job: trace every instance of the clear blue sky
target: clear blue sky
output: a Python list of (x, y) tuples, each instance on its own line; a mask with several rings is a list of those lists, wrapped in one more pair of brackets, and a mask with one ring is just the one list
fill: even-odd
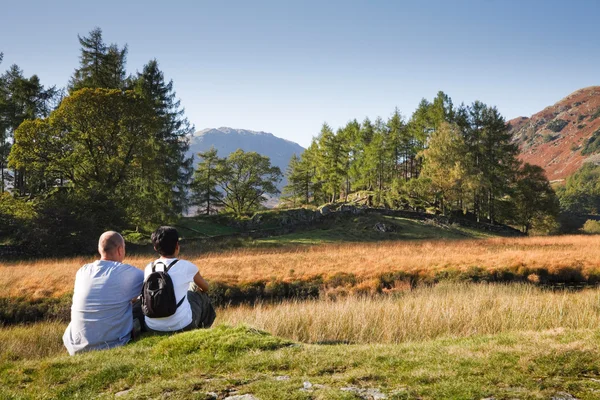
[(78, 63), (79, 49), (77, 34), (85, 35), (96, 26), (102, 28), (106, 42), (129, 46), (128, 72), (140, 70), (145, 62), (156, 57), (166, 77), (174, 80), (177, 93), (191, 122), (199, 129), (223, 126), (267, 131), (307, 146), (325, 120), (335, 128), (354, 118), (389, 116), (396, 106), (408, 118), (422, 97), (432, 99), (440, 89), (451, 96), (455, 104), (477, 100), (497, 106), (507, 119), (537, 112), (579, 88), (600, 84), (600, 1), (530, 1), (526, 0), (434, 1), (285, 1), (79, 1), (3, 1), (0, 19), (0, 50), (5, 56), (2, 71), (15, 62), (29, 75), (38, 74), (45, 85), (65, 86)]

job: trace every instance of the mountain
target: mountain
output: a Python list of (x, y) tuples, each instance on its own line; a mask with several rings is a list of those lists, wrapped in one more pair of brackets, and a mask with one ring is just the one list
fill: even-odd
[[(215, 129), (209, 128), (194, 133), (190, 140), (190, 146), (189, 153), (195, 156), (194, 165), (198, 162), (197, 153), (209, 150), (212, 145), (216, 148), (220, 157), (225, 157), (239, 148), (247, 152), (253, 151), (270, 158), (272, 165), (278, 166), (284, 175), (290, 160), (293, 154), (300, 156), (305, 149), (297, 143), (277, 137), (270, 133), (224, 127)], [(278, 186), (281, 191), (287, 182), (285, 176)]]
[(530, 117), (519, 117), (509, 121), (514, 139), (520, 149), (520, 157), (523, 161), (543, 167), (550, 181), (561, 181), (568, 177), (580, 168), (583, 163), (588, 162), (600, 163), (600, 86), (593, 86), (578, 90), (553, 105), (546, 108)]

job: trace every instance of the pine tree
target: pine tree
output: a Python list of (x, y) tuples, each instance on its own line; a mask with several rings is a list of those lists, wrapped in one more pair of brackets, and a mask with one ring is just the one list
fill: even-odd
[(28, 192), (26, 178), (23, 170), (13, 171), (12, 177), (6, 171), (9, 156), (14, 132), (24, 121), (47, 116), (53, 108), (60, 93), (55, 86), (44, 88), (36, 74), (29, 78), (25, 78), (21, 69), (16, 65), (12, 65), (0, 78), (0, 186), (3, 193), (6, 189), (7, 180), (12, 178), (15, 190), (22, 195)]
[(69, 84), (69, 89), (71, 93), (82, 88), (97, 88), (124, 89), (126, 84), (126, 69), (127, 45), (120, 49), (115, 43), (108, 46), (103, 42), (102, 31), (100, 28), (94, 28), (87, 37), (78, 36), (81, 47), (80, 66), (74, 73)]
[(330, 197), (330, 202), (335, 202), (341, 190), (342, 184), (344, 181), (345, 170), (344, 169), (345, 165), (344, 160), (343, 148), (340, 135), (335, 135), (328, 124), (324, 123), (319, 136), (319, 155), (321, 162), (321, 175), (323, 178), (325, 190)]
[(217, 179), (217, 173), (219, 165), (222, 161), (218, 156), (216, 148), (212, 147), (208, 151), (198, 153), (198, 157), (201, 159), (198, 163), (194, 175), (193, 181), (191, 186), (192, 190), (192, 204), (198, 206), (201, 213), (207, 215), (217, 210), (217, 207), (221, 201), (223, 196), (217, 189), (218, 180)]
[(194, 128), (185, 117), (184, 112), (173, 88), (173, 81), (165, 82), (164, 75), (160, 69), (156, 60), (152, 60), (144, 66), (142, 73), (137, 74), (136, 85), (136, 91), (151, 102), (158, 118), (159, 128), (156, 132), (155, 140), (156, 146), (160, 149), (154, 168), (161, 177), (162, 186), (158, 190), (165, 207), (165, 213), (173, 216), (181, 213), (187, 208), (187, 192), (193, 172), (193, 158), (185, 156), (190, 146), (188, 138), (193, 132)]

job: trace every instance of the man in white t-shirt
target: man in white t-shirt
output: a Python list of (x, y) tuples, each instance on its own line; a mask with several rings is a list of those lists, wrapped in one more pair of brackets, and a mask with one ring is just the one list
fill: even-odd
[(71, 320), (63, 336), (63, 342), (70, 355), (91, 350), (105, 349), (124, 345), (130, 340), (134, 322), (132, 311), (132, 299), (139, 295), (143, 282), (143, 275), (142, 271), (123, 262), (125, 255), (125, 243), (123, 237), (117, 232), (109, 231), (102, 234), (99, 240), (98, 248), (101, 258), (93, 263), (85, 265), (78, 270), (76, 274), (71, 312)]
[(160, 257), (145, 268), (144, 279), (148, 278), (154, 266), (156, 271), (164, 271), (167, 266), (172, 265), (168, 270), (168, 274), (171, 278), (177, 304), (182, 301), (173, 315), (163, 318), (153, 318), (145, 317), (146, 326), (149, 331), (164, 332), (186, 331), (201, 328), (207, 328), (211, 326), (216, 316), (214, 309), (207, 294), (209, 285), (200, 274), (196, 265), (188, 261), (177, 259), (180, 249), (178, 231), (173, 227), (161, 226), (152, 234), (151, 239), (155, 250), (159, 253)]

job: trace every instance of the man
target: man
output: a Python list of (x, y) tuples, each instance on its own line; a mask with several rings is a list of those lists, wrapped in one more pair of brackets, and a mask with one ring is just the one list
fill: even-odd
[(76, 275), (71, 313), (71, 321), (63, 336), (63, 342), (70, 355), (91, 350), (106, 349), (123, 345), (130, 341), (133, 326), (132, 305), (132, 300), (140, 294), (143, 281), (143, 272), (132, 266), (123, 263), (125, 255), (125, 243), (123, 237), (117, 232), (109, 231), (102, 234), (99, 240), (98, 249), (100, 260), (85, 265), (79, 269)]
[(186, 331), (201, 328), (207, 328), (211, 326), (216, 316), (214, 309), (207, 294), (209, 285), (200, 274), (197, 266), (188, 261), (177, 259), (180, 251), (178, 232), (174, 227), (164, 226), (158, 228), (151, 236), (154, 249), (159, 253), (160, 257), (145, 268), (145, 280), (153, 271), (153, 266), (156, 271), (164, 271), (167, 266), (172, 265), (168, 270), (168, 274), (172, 280), (176, 302), (180, 303), (172, 316), (161, 318), (153, 318), (145, 317), (146, 326), (149, 331), (164, 332)]

